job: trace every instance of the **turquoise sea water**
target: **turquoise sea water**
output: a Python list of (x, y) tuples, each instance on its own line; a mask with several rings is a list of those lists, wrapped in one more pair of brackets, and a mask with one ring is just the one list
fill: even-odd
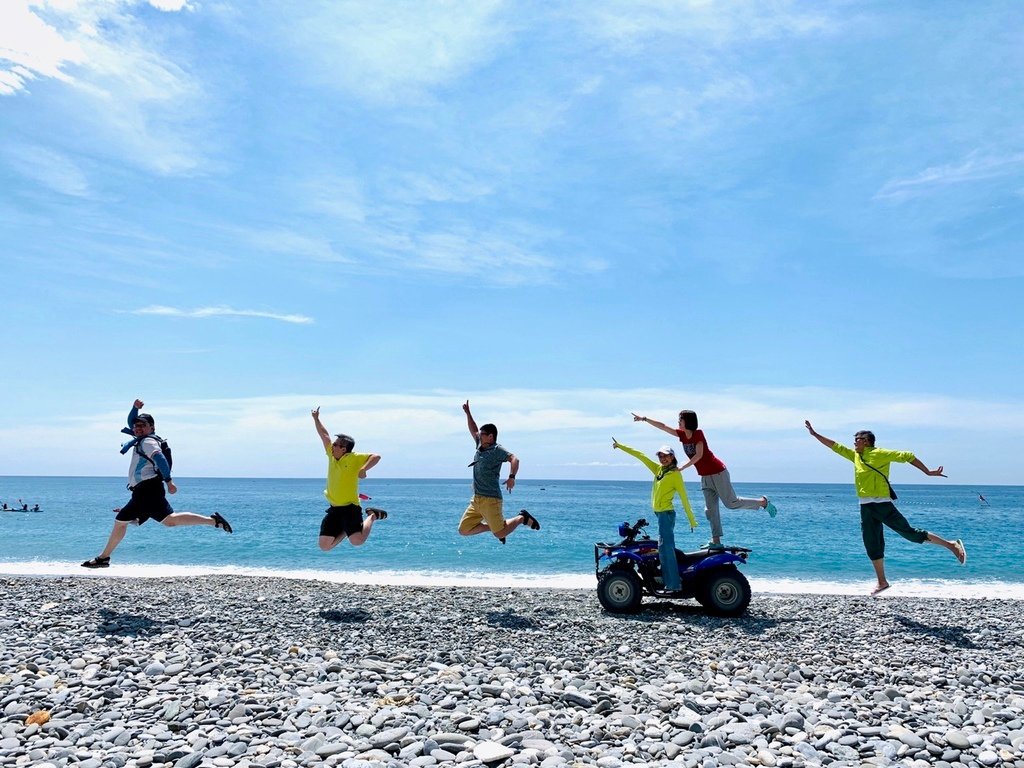
[[(593, 542), (614, 540), (617, 523), (649, 514), (649, 483), (637, 481), (521, 481), (505, 502), (506, 518), (525, 506), (543, 522), (539, 533), (521, 527), (503, 547), (491, 536), (460, 537), (455, 529), (471, 491), (467, 480), (367, 479), (360, 488), (391, 516), (376, 526), (366, 546), (354, 547), (346, 542), (327, 554), (316, 548), (318, 529), (325, 505), (320, 479), (181, 479), (172, 503), (176, 511), (222, 512), (236, 529), (230, 536), (206, 527), (170, 529), (152, 522), (130, 529), (106, 575), (147, 575), (215, 569), (394, 583), (507, 583), (525, 580), (554, 585), (585, 587), (593, 583)], [(780, 509), (774, 521), (763, 512), (722, 510), (726, 542), (754, 549), (745, 573), (761, 589), (788, 584), (782, 591), (861, 588), (872, 579), (860, 538), (858, 509), (851, 485), (787, 484), (736, 484), (740, 495), (768, 495)], [(970, 587), (979, 595), (1024, 596), (1024, 565), (1016, 549), (1024, 537), (1024, 486), (971, 487), (898, 485), (899, 507), (915, 526), (965, 541), (969, 555), (968, 567), (960, 567), (950, 553), (938, 547), (914, 544), (887, 533), (887, 567), (890, 580), (928, 584), (934, 594)], [(85, 573), (77, 564), (101, 551), (113, 522), (111, 509), (129, 498), (122, 478), (0, 477), (0, 501), (38, 503), (42, 512), (0, 512), (0, 573)], [(686, 484), (700, 527), (692, 535), (681, 514), (677, 522), (677, 545), (696, 550), (709, 538), (699, 486)], [(979, 491), (990, 503), (980, 504)]]

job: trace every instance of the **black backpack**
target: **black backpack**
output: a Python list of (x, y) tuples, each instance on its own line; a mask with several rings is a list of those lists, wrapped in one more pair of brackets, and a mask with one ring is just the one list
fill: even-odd
[[(173, 468), (173, 461), (171, 449), (167, 441), (158, 435), (154, 433), (142, 439), (152, 438), (157, 441), (161, 451), (167, 463), (169, 468)], [(153, 465), (154, 469), (158, 469), (152, 459), (140, 450), (141, 439), (135, 448), (136, 452)]]

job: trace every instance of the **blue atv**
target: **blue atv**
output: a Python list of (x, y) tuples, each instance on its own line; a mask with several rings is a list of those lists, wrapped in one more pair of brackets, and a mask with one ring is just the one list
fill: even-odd
[(740, 547), (726, 547), (722, 549), (705, 549), (689, 553), (676, 549), (676, 558), (680, 574), (681, 590), (668, 592), (664, 587), (657, 542), (646, 534), (647, 520), (641, 519), (631, 526), (626, 521), (619, 525), (618, 532), (622, 539), (618, 544), (595, 543), (595, 567), (598, 580), (597, 592), (600, 603), (607, 611), (615, 613), (634, 613), (639, 611), (644, 595), (669, 599), (694, 598), (713, 615), (736, 617), (745, 613), (751, 598), (751, 590), (748, 582), (736, 565), (746, 563), (749, 549)]

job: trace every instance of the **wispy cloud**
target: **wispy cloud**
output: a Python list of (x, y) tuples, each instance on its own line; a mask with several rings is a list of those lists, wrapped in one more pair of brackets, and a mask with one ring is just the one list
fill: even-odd
[(255, 310), (240, 310), (224, 306), (199, 308), (190, 310), (158, 305), (153, 305), (128, 312), (129, 314), (189, 318), (235, 317), (268, 319), (295, 324), (311, 324), (315, 321), (308, 316), (293, 314), (285, 314)]
[(118, 156), (161, 174), (177, 174), (195, 171), (201, 159), (192, 124), (200, 93), (198, 83), (170, 56), (156, 49), (156, 20), (144, 13), (144, 5), (170, 13), (190, 9), (185, 0), (65, 0), (59, 3), (46, 0), (6, 0), (0, 32), (0, 95), (14, 96), (28, 89), (32, 80), (55, 79), (73, 88), (75, 99), (67, 101), (81, 133), (88, 134), (105, 148), (115, 143)]
[[(355, 435), (359, 446), (385, 455), (379, 476), (464, 476), (466, 461), (472, 450), (461, 405), (469, 395), (475, 418), (497, 423), (501, 442), (523, 460), (523, 475), (534, 478), (576, 477), (645, 479), (643, 473), (611, 449), (612, 437), (649, 453), (671, 438), (647, 425), (632, 422), (631, 410), (671, 423), (680, 407), (696, 409), (714, 450), (726, 461), (737, 481), (773, 479), (782, 482), (849, 482), (850, 468), (806, 434), (802, 420), (809, 417), (820, 433), (847, 442), (857, 428), (873, 428), (883, 445), (914, 450), (929, 461), (946, 464), (952, 478), (974, 477), (989, 482), (1015, 482), (1019, 476), (1012, 447), (1024, 426), (1024, 401), (960, 399), (926, 393), (897, 395), (880, 391), (810, 388), (733, 388), (713, 394), (666, 389), (505, 389), (471, 393), (442, 390), (383, 393), (322, 393), (147, 403), (164, 425), (174, 424), (175, 446), (193, 472), (214, 476), (317, 476), (323, 471), (319, 452), (308, 413), (319, 405), (325, 426)], [(82, 467), (62, 465), (61, 472), (107, 474), (118, 468), (116, 452), (107, 451), (112, 426), (121, 424), (124, 413), (114, 409), (90, 415), (60, 414), (67, 432), (82, 449), (75, 454)], [(0, 423), (0, 462), (13, 473), (35, 474), (48, 465), (50, 447), (36, 423), (13, 424), (9, 416)], [(253, 457), (242, 467), (222, 451), (224, 434), (256, 434), (275, 451)], [(949, 456), (948, 424), (970, 425), (958, 432), (956, 456)]]
[(509, 34), (509, 26), (502, 20), (503, 3), (496, 0), (451, 0), (447, 2), (425, 4), (407, 0), (398, 0), (384, 4), (369, 4), (355, 0), (315, 0), (289, 10), (282, 22), (294, 55), (309, 62), (312, 77), (376, 103), (394, 103), (402, 100), (422, 98), (431, 89), (451, 82), (494, 57)]
[(69, 83), (72, 79), (64, 71), (65, 67), (84, 62), (87, 56), (79, 43), (62, 35), (58, 29), (45, 21), (32, 8), (37, 4), (27, 0), (8, 0), (3, 7), (0, 26), (0, 95), (11, 95), (27, 89), (30, 82), (38, 78), (53, 78)]
[(242, 232), (253, 247), (275, 253), (318, 261), (330, 262), (353, 263), (353, 259), (338, 252), (334, 245), (325, 236), (310, 236), (286, 229), (262, 230)]
[(985, 156), (975, 152), (962, 161), (945, 165), (930, 167), (915, 176), (903, 179), (895, 179), (888, 182), (876, 193), (875, 199), (901, 201), (929, 193), (940, 188), (1001, 177), (1017, 173), (1024, 169), (1024, 153), (1020, 153), (998, 156)]
[(65, 195), (77, 197), (90, 197), (90, 187), (87, 177), (80, 167), (68, 156), (40, 146), (25, 145), (8, 147), (3, 153), (9, 164), (22, 175), (37, 182), (50, 189)]
[(616, 44), (632, 46), (645, 39), (653, 37), (685, 37), (697, 40), (703, 45), (719, 46), (736, 42), (820, 33), (835, 27), (834, 21), (822, 10), (813, 10), (785, 0), (766, 4), (711, 2), (704, 0), (604, 0), (596, 2), (586, 2), (580, 5), (579, 16), (590, 33)]

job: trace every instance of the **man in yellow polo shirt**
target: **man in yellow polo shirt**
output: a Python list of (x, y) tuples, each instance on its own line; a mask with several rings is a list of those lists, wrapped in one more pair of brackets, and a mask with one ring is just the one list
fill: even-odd
[(387, 513), (381, 509), (367, 508), (365, 521), (359, 500), (358, 480), (366, 477), (366, 472), (381, 460), (378, 454), (353, 454), (355, 440), (346, 434), (339, 434), (333, 439), (321, 422), (318, 407), (311, 412), (317, 432), (321, 439), (328, 459), (327, 486), (324, 493), (330, 504), (321, 524), (318, 543), (321, 550), (329, 551), (347, 537), (352, 545), (358, 546), (363, 544), (369, 536), (375, 521), (386, 519)]

